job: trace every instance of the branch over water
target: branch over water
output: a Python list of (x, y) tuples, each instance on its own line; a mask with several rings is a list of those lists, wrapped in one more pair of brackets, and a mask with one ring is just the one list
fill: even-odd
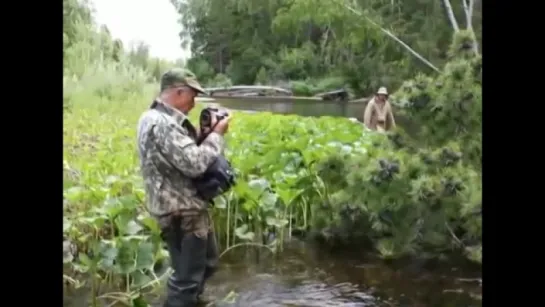
[(390, 31), (384, 28), (367, 16), (344, 3), (337, 0), (334, 0), (340, 4), (348, 10), (357, 15), (363, 18), (371, 24), (379, 28), (381, 31), (401, 45), (405, 49), (429, 67), (439, 73), (442, 71), (425, 58), (400, 39)]

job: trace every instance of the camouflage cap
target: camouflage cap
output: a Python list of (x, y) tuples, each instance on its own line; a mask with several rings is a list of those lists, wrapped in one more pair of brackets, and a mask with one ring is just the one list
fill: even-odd
[(200, 93), (206, 94), (206, 91), (202, 87), (198, 81), (195, 74), (189, 70), (182, 68), (172, 68), (163, 74), (161, 78), (160, 84), (161, 92), (165, 89), (179, 84), (183, 84), (188, 86)]

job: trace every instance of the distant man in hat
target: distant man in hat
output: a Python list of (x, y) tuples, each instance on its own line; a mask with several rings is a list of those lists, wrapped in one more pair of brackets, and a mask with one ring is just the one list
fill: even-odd
[(365, 126), (370, 129), (381, 132), (387, 131), (392, 129), (396, 127), (395, 120), (392, 111), (392, 107), (388, 100), (388, 93), (386, 87), (380, 87), (376, 94), (368, 103), (365, 109), (363, 118)]
[(192, 72), (179, 68), (173, 68), (162, 75), (160, 83), (160, 93), (149, 109), (142, 114), (138, 124), (138, 147), (141, 171), (144, 179), (148, 211), (158, 222), (162, 230), (162, 236), (168, 247), (172, 267), (174, 271), (167, 283), (167, 297), (164, 307), (195, 307), (203, 290), (205, 282), (216, 269), (218, 253), (210, 218), (207, 211), (208, 203), (197, 195), (192, 179), (203, 174), (218, 156), (222, 154), (225, 142), (223, 136), (228, 129), (229, 117), (216, 123), (216, 119), (212, 118), (213, 130), (199, 146), (195, 142), (198, 135), (187, 115), (195, 105), (195, 96), (205, 92)]

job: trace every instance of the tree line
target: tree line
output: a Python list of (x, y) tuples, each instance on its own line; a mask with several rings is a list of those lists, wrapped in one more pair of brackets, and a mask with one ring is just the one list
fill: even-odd
[(182, 47), (190, 47), (193, 57), (186, 63), (204, 82), (213, 85), (238, 84), (280, 84), (289, 82), (296, 92), (307, 93), (344, 87), (350, 89), (355, 95), (369, 95), (381, 85), (396, 89), (405, 80), (413, 78), (418, 73), (430, 74), (441, 70), (449, 59), (448, 51), (454, 32), (470, 27), (479, 47), (481, 40), (481, 0), (434, 0), (349, 0), (172, 0), (180, 15)]
[(129, 65), (142, 70), (150, 83), (158, 80), (163, 72), (171, 66), (176, 65), (185, 65), (181, 59), (174, 62), (150, 56), (150, 46), (144, 42), (138, 40), (129, 46), (125, 46), (121, 40), (113, 37), (106, 25), (98, 25), (94, 22), (92, 5), (89, 0), (63, 0), (63, 43), (65, 75), (75, 75), (79, 77), (91, 66), (95, 66), (106, 63), (119, 63), (125, 66)]

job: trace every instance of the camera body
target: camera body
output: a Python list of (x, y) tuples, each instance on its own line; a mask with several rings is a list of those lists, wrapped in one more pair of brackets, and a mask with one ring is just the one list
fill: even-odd
[(229, 115), (225, 110), (222, 110), (218, 108), (208, 107), (202, 110), (200, 114), (199, 121), (200, 127), (201, 129), (208, 128), (212, 128), (212, 124), (211, 126), (213, 115), (216, 119), (216, 122), (218, 122)]
[[(219, 155), (213, 162), (202, 176), (194, 179), (194, 184), (201, 198), (212, 203), (214, 198), (230, 190), (236, 183), (236, 175), (234, 170), (228, 160), (223, 155)], [(199, 146), (209, 134), (203, 132), (206, 128), (210, 129), (208, 133), (210, 133), (213, 128), (211, 123), (214, 116), (216, 120), (216, 123), (228, 116), (228, 112), (222, 109), (211, 107), (205, 107), (200, 114), (199, 121), (201, 132), (199, 139), (196, 141)]]

